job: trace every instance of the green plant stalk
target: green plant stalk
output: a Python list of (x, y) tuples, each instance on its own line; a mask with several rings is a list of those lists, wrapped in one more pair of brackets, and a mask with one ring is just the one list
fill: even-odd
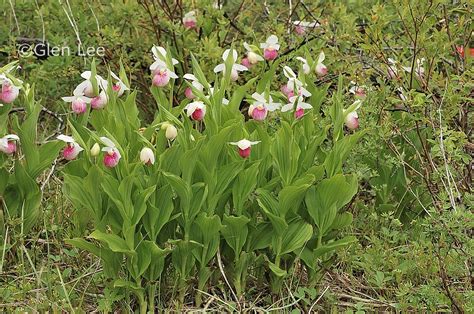
[[(274, 274), (272, 274), (272, 278), (271, 289), (273, 293), (278, 293), (281, 289), (281, 288), (283, 282), (283, 278), (279, 277)], [(276, 255), (274, 264), (278, 267), (280, 267), (281, 256), (280, 254), (282, 241), (282, 237), (283, 236), (279, 235), (277, 241), (277, 253)]]

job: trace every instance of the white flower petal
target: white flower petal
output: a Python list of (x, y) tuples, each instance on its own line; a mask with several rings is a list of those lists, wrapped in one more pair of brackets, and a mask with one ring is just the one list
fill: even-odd
[(192, 74), (188, 73), (184, 75), (183, 78), (186, 79), (194, 81), (195, 81), (199, 80)]
[(214, 69), (213, 71), (216, 73), (218, 73), (224, 71), (225, 67), (225, 64), (222, 63), (222, 64), (217, 65)]
[(322, 50), (321, 53), (319, 55), (317, 63), (319, 64), (323, 62), (325, 59), (325, 54)]
[(240, 64), (233, 64), (232, 68), (238, 71), (247, 71), (248, 69), (248, 68)]
[(278, 37), (276, 35), (272, 35), (268, 37), (266, 41), (266, 43), (272, 45), (276, 45), (278, 42)]
[(285, 105), (281, 108), (281, 112), (286, 112), (292, 110), (294, 105), (293, 103), (289, 103)]
[(112, 142), (109, 138), (105, 137), (100, 137), (100, 139), (103, 143), (104, 144), (109, 148), (114, 148), (116, 147), (114, 143), (115, 142)]
[(75, 141), (72, 137), (61, 134), (57, 136), (57, 139), (67, 143), (75, 143)]
[(81, 73), (81, 77), (87, 80), (89, 80), (90, 79), (92, 74), (91, 71), (83, 71), (85, 72)]

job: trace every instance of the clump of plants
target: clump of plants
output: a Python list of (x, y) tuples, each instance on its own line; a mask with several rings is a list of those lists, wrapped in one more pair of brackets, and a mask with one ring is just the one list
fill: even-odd
[[(352, 223), (352, 215), (344, 210), (358, 190), (357, 177), (343, 173), (343, 161), (364, 132), (344, 132), (344, 122), (350, 130), (358, 127), (356, 111), (361, 104), (359, 100), (345, 109), (341, 79), (338, 92), (334, 93), (324, 118), (318, 110), (325, 99), (327, 87), (316, 87), (312, 78), (320, 71), (323, 57), (316, 62), (305, 61), (298, 73), (274, 60), (279, 47), (275, 35), (262, 45), (263, 52), (255, 46), (247, 46), (253, 65), (259, 63), (264, 73), (248, 80), (243, 86), (237, 86), (238, 72), (252, 69), (238, 63), (237, 50), (231, 49), (225, 51), (212, 83), (203, 73), (196, 58), (192, 58), (192, 72), (184, 75), (188, 87), (183, 101), (173, 107), (173, 88), (178, 78), (173, 69), (178, 62), (163, 47), (153, 47), (154, 63), (150, 66), (152, 82), (151, 90), (156, 100), (157, 111), (152, 124), (143, 125), (138, 116), (135, 91), (130, 91), (124, 70), (118, 76), (110, 71), (107, 80), (98, 74), (93, 62), (91, 70), (83, 73), (84, 80), (65, 101), (70, 102), (74, 113), (69, 119), (68, 135), (59, 135), (57, 139), (65, 142), (62, 157), (68, 161), (64, 168), (64, 194), (72, 203), (82, 223), (86, 237), (69, 239), (68, 243), (100, 257), (109, 287), (122, 297), (134, 296), (142, 313), (154, 308), (159, 291), (172, 291), (168, 298), (184, 303), (187, 295), (194, 296), (198, 307), (209, 286), (224, 283), (233, 292), (237, 306), (249, 287), (259, 285), (275, 294), (282, 292), (283, 284), (303, 268), (307, 273), (306, 285), (314, 286), (320, 280), (323, 270), (330, 265), (334, 251), (356, 241), (353, 236), (344, 236), (342, 230)], [(283, 91), (272, 91), (272, 78), (281, 70), (287, 78)]]

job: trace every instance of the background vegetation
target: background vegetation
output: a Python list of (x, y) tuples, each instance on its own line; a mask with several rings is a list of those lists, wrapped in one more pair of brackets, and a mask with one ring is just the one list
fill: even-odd
[[(328, 95), (321, 103), (321, 113), (326, 114), (340, 83), (347, 99), (353, 97), (349, 92), (351, 80), (366, 90), (367, 96), (359, 112), (360, 130), (365, 134), (344, 162), (344, 172), (356, 174), (360, 182), (357, 194), (345, 208), (354, 216), (353, 224), (345, 228), (345, 234), (356, 236), (357, 242), (336, 253), (316, 287), (305, 286), (304, 280), (287, 280), (278, 296), (262, 292), (257, 285), (251, 287), (243, 299), (235, 300), (222, 280), (203, 296), (202, 306), (210, 310), (229, 311), (238, 305), (243, 309), (303, 312), (320, 310), (353, 311), (440, 311), (473, 312), (474, 308), (472, 252), (473, 209), (472, 180), (474, 146), (472, 137), (474, 88), (472, 23), (473, 9), (470, 1), (410, 0), (376, 1), (248, 1), (237, 0), (221, 1), (163, 1), (159, 0), (67, 1), (14, 0), (0, 2), (2, 21), (0, 25), (0, 65), (17, 60), (21, 67), (18, 73), (21, 79), (35, 86), (35, 103), (45, 109), (40, 114), (39, 143), (65, 129), (70, 107), (60, 99), (69, 95), (80, 80), (80, 73), (89, 68), (93, 59), (76, 55), (64, 56), (26, 56), (18, 50), (32, 39), (46, 40), (50, 46), (68, 46), (75, 50), (79, 42), (85, 47), (105, 47), (105, 57), (96, 58), (99, 73), (109, 68), (118, 74), (121, 62), (136, 96), (141, 118), (149, 123), (154, 119), (156, 103), (151, 91), (148, 67), (153, 61), (150, 49), (155, 44), (165, 46), (181, 62), (176, 71), (180, 77), (191, 70), (191, 53), (198, 59), (204, 74), (210, 78), (214, 66), (221, 61), (222, 52), (232, 45), (243, 55), (243, 42), (261, 43), (271, 34), (277, 34), (282, 45), (279, 58), (294, 69), (301, 65), (294, 57), (304, 55), (316, 59), (321, 50), (325, 51), (329, 75), (313, 83), (328, 90)], [(91, 310), (136, 309), (136, 304), (106, 287), (104, 272), (98, 258), (66, 243), (66, 239), (82, 236), (81, 214), (62, 193), (64, 163), (58, 158), (37, 179), (43, 191), (39, 214), (31, 231), (24, 233), (17, 227), (23, 224), (21, 219), (0, 214), (0, 308), (6, 311)], [(418, 59), (424, 58), (424, 76), (418, 79), (416, 73), (400, 70), (396, 79), (388, 79), (389, 58), (396, 60), (398, 65), (414, 68)], [(162, 293), (162, 307), (185, 310), (196, 309), (193, 297), (185, 298), (184, 308), (169, 293)], [(294, 29), (293, 20), (318, 21), (321, 26), (298, 36)], [(184, 29), (181, 20), (185, 13), (193, 9), (197, 11), (198, 29)], [(184, 98), (185, 82), (177, 80), (172, 101), (177, 107)], [(286, 78), (278, 70), (271, 89), (278, 90)], [(244, 73), (238, 82), (243, 86), (252, 75)], [(27, 107), (19, 102), (16, 107)]]

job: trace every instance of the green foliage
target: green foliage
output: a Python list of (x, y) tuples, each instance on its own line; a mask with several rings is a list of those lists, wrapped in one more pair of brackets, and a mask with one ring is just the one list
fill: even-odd
[[(6, 78), (21, 88), (19, 98), (11, 105), (0, 100), (0, 138), (10, 133), (20, 136), (15, 155), (0, 154), (0, 306), (40, 311), (115, 310), (142, 311), (169, 307), (183, 312), (189, 306), (216, 311), (291, 311), (296, 313), (316, 311), (439, 311), (472, 312), (472, 214), (472, 104), (473, 76), (472, 7), (468, 1), (269, 1), (133, 1), (113, 1), (107, 3), (63, 1), (51, 2), (6, 1), (0, 5), (4, 23), (0, 23), (0, 63), (0, 84)], [(312, 95), (303, 99), (313, 107), (297, 120), (293, 112), (269, 112), (265, 121), (256, 121), (247, 115), (254, 91), (285, 105), (290, 99), (279, 89), (287, 82), (282, 70), (285, 65), (297, 70), (296, 77)], [(85, 67), (91, 70), (92, 95), (98, 96), (101, 89), (108, 95), (107, 107), (76, 116), (60, 99), (71, 94)], [(232, 61), (243, 62), (244, 41), (258, 54), (264, 54), (259, 45), (271, 34), (277, 35), (281, 46), (277, 60), (258, 63), (232, 81)], [(164, 46), (168, 53), (159, 57), (179, 76), (164, 87), (150, 86), (149, 65), (154, 61), (149, 49), (154, 45)], [(51, 46), (68, 46), (73, 54), (42, 58), (19, 53), (17, 43), (45, 37)], [(65, 144), (52, 139), (59, 132), (70, 134), (84, 151), (68, 162), (57, 156)], [(90, 149), (105, 136), (111, 140), (122, 157), (116, 167), (103, 166), (107, 152), (97, 153)], [(189, 119), (186, 108), (192, 101), (184, 97), (186, 87), (208, 108), (203, 121)], [(256, 142), (248, 158), (242, 159), (236, 146), (228, 144), (245, 138)], [(105, 47), (105, 56), (84, 57), (76, 54), (79, 41), (83, 47)], [(181, 19), (189, 10), (196, 10), (197, 29), (185, 29)], [(113, 70), (131, 91), (120, 97), (112, 87), (117, 81), (108, 71)], [(324, 51), (329, 75), (317, 76), (315, 72), (320, 51)], [(318, 27), (297, 35), (295, 21), (318, 22)], [(140, 159), (144, 147), (151, 149), (157, 161), (146, 165)], [(357, 110), (359, 131), (349, 130), (348, 116)], [(223, 51), (235, 48), (242, 58), (221, 60)], [(192, 72), (203, 86), (202, 90), (182, 76)], [(98, 73), (107, 73), (108, 88), (101, 88)], [(67, 120), (67, 127), (54, 129), (52, 121)], [(226, 70), (216, 74), (212, 69), (221, 62)], [(309, 73), (297, 57), (305, 57)], [(352, 87), (361, 87), (365, 94), (361, 96)], [(177, 137), (168, 135), (176, 127)], [(172, 56), (180, 62), (173, 66)]]

